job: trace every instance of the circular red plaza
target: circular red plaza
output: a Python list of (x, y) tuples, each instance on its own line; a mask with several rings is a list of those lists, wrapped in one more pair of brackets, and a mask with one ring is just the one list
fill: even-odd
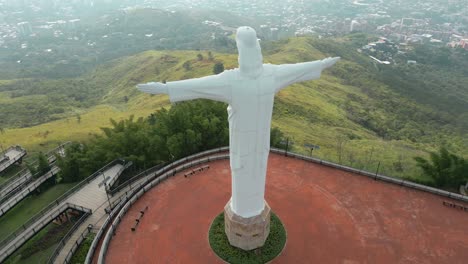
[[(274, 212), (280, 217), (287, 231), (287, 242), (284, 250), (272, 263), (455, 263), (468, 263), (468, 212), (442, 205), (446, 198), (420, 191), (379, 181), (317, 164), (270, 153), (267, 176), (266, 199)], [(208, 242), (208, 230), (214, 217), (220, 213), (230, 197), (231, 179), (228, 159), (208, 163), (211, 168), (186, 178), (182, 172), (151, 189), (136, 202), (126, 214), (111, 241), (106, 258), (106, 263), (223, 263), (212, 251)], [(135, 231), (130, 230), (145, 206), (149, 207)]]

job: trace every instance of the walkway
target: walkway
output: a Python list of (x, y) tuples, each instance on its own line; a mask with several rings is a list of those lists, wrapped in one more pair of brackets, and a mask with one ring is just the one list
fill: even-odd
[(98, 176), (75, 195), (68, 200), (72, 203), (78, 204), (88, 208), (92, 209), (92, 213), (78, 228), (68, 240), (53, 263), (64, 263), (66, 256), (81, 234), (91, 223), (95, 228), (100, 227), (99, 224), (105, 221), (106, 214), (105, 209), (108, 205), (107, 195), (104, 182), (107, 183), (111, 179), (118, 177), (121, 173), (124, 166), (120, 164), (117, 164), (104, 172), (102, 176)]
[[(51, 208), (47, 208), (46, 212), (42, 216), (22, 230), (6, 243), (1, 242), (0, 255), (0, 263), (30, 238), (38, 232), (58, 215), (57, 213), (64, 210), (67, 205), (74, 205), (78, 208), (88, 209), (92, 211), (92, 215), (90, 215), (75, 233), (79, 233), (82, 227), (87, 227), (89, 223), (94, 223), (105, 215), (104, 206), (107, 199), (105, 188), (103, 175), (110, 177), (118, 177), (126, 167), (123, 164), (117, 163), (107, 168), (88, 183), (59, 203)], [(70, 245), (67, 243), (62, 251), (65, 252)], [(60, 254), (56, 261), (60, 260)]]
[[(0, 187), (0, 201), (5, 199), (6, 196), (11, 192), (15, 190), (22, 185), (27, 182), (31, 180), (33, 176), (28, 168), (25, 168), (9, 179), (4, 183)], [(56, 155), (57, 154), (63, 157), (65, 154), (65, 146), (71, 142), (67, 142), (62, 144), (56, 148), (50, 151), (46, 154), (49, 164), (52, 165), (56, 162)], [(30, 165), (33, 166), (37, 166), (37, 160)]]
[(19, 146), (14, 146), (9, 148), (4, 153), (0, 155), (0, 173), (2, 172), (25, 156), (27, 151), (23, 149)]
[[(446, 198), (426, 192), (392, 184), (317, 164), (270, 153), (266, 191), (266, 198), (273, 210), (281, 219), (287, 231), (288, 239), (284, 250), (273, 263), (464, 263), (468, 257), (468, 237), (466, 233), (467, 212), (444, 206), (442, 202)], [(148, 263), (156, 259), (161, 263), (223, 263), (212, 251), (208, 243), (207, 231), (214, 217), (222, 211), (230, 196), (231, 188), (231, 178), (228, 160), (209, 162), (210, 169), (185, 178), (186, 171), (180, 172), (144, 194), (127, 212), (118, 226), (107, 253), (106, 263)], [(149, 206), (136, 231), (130, 231), (141, 209)]]
[(60, 170), (57, 166), (53, 166), (48, 172), (36, 179), (36, 180), (32, 181), (21, 189), (21, 190), (14, 194), (10, 197), (4, 202), (0, 205), (0, 217), (4, 215), (5, 214), (18, 203), (35, 190), (43, 183), (50, 178), (56, 175)]
[(32, 179), (32, 175), (29, 169), (26, 168), (21, 171), (17, 174), (17, 176), (12, 177), (12, 180), (8, 182), (0, 188), (0, 201), (4, 199), (7, 195), (16, 189), (20, 186), (29, 181)]

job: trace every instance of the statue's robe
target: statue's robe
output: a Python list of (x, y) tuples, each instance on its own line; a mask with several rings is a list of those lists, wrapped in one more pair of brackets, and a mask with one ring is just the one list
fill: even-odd
[(227, 103), (230, 137), (230, 162), (232, 177), (232, 188), (231, 207), (235, 213), (245, 218), (259, 215), (264, 208), (264, 199), (267, 163), (270, 146), (270, 131), (274, 98), (275, 94), (281, 89), (293, 83), (301, 81), (315, 79), (320, 77), (321, 67), (320, 61), (306, 63), (278, 65), (264, 64), (262, 73), (258, 77), (252, 78), (242, 76), (240, 69), (228, 70), (218, 75), (167, 83), (168, 92), (171, 102), (204, 98)]

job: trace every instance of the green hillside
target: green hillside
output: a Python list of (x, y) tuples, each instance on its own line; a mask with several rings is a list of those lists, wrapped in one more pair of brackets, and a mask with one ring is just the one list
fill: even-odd
[[(330, 56), (340, 56), (344, 59), (323, 74), (321, 79), (293, 85), (283, 90), (277, 95), (274, 109), (273, 126), (278, 127), (293, 141), (295, 151), (309, 153), (302, 145), (306, 143), (320, 145), (320, 149), (313, 152), (314, 156), (369, 170), (376, 170), (380, 161), (380, 172), (398, 176), (420, 177), (414, 166), (413, 156), (423, 155), (443, 145), (450, 150), (463, 156), (468, 156), (468, 142), (466, 121), (462, 122), (460, 118), (466, 117), (468, 106), (466, 83), (444, 86), (445, 94), (456, 96), (458, 111), (450, 111), (445, 99), (438, 102), (421, 100), (435, 91), (408, 91), (413, 84), (410, 80), (413, 69), (408, 70), (405, 83), (398, 74), (388, 79), (389, 70), (374, 64), (365, 56), (357, 52), (348, 39), (324, 40), (309, 38), (295, 38), (264, 45), (265, 62), (270, 63), (289, 63), (320, 59)], [(0, 137), (0, 143), (4, 145), (19, 144), (34, 150), (40, 149), (67, 140), (86, 140), (90, 133), (99, 133), (99, 127), (107, 126), (111, 117), (117, 120), (133, 115), (146, 116), (161, 107), (170, 105), (167, 96), (153, 96), (137, 92), (135, 84), (152, 81), (169, 81), (211, 75), (214, 63), (222, 61), (227, 69), (237, 67), (237, 55), (213, 53), (211, 60), (208, 51), (147, 51), (136, 55), (120, 58), (99, 66), (92, 72), (75, 79), (47, 80), (17, 80), (0, 82), (0, 125), (5, 128)], [(25, 128), (17, 128), (51, 120), (56, 121)], [(202, 60), (197, 58), (198, 53), (204, 56)], [(8, 113), (3, 109), (17, 109)], [(421, 74), (417, 67), (413, 72)]]

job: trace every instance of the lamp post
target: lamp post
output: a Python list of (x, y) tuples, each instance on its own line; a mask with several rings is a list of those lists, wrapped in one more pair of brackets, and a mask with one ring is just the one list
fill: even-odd
[(304, 143), (304, 147), (309, 148), (310, 150), (310, 157), (312, 157), (313, 150), (316, 149), (318, 150), (319, 148), (320, 150), (320, 146), (306, 143), (305, 145)]
[(101, 173), (103, 177), (103, 183), (107, 199), (109, 206), (109, 210), (108, 212), (106, 211), (109, 215), (112, 208), (108, 192), (108, 186), (106, 182), (106, 178), (105, 177), (104, 172), (101, 172)]
[(280, 143), (284, 145), (285, 145), (285, 155), (286, 157), (288, 152), (289, 146), (290, 144), (291, 146), (294, 142), (289, 140), (289, 136), (288, 138), (285, 139), (287, 140), (281, 140)]

